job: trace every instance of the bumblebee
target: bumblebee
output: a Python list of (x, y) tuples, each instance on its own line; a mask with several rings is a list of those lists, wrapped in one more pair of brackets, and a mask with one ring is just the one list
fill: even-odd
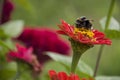
[(91, 20), (86, 19), (86, 17), (84, 16), (79, 18), (78, 18), (75, 23), (76, 28), (84, 28), (90, 30), (92, 29), (92, 25)]

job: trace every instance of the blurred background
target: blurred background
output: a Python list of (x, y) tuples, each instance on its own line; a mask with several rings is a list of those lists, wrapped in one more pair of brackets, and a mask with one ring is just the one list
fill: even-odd
[[(99, 23), (100, 19), (107, 15), (108, 10), (109, 8), (110, 0), (28, 0), (29, 3), (27, 4), (24, 3), (24, 0), (13, 0), (13, 1), (15, 4), (15, 9), (12, 15), (12, 20), (15, 20), (20, 19), (25, 21), (25, 25), (27, 26), (42, 27), (46, 27), (58, 29), (57, 24), (60, 24), (60, 20), (62, 19), (66, 21), (71, 24), (74, 24), (77, 17), (85, 16), (89, 19), (90, 19), (94, 20), (93, 24), (94, 28), (102, 30), (100, 25)], [(112, 40), (113, 42), (111, 46), (105, 46), (100, 63), (100, 66), (98, 71), (99, 75), (120, 75), (120, 41), (118, 40)], [(94, 69), (98, 52), (100, 46), (95, 46), (95, 47), (89, 50), (82, 56), (82, 60), (83, 60), (87, 63)], [(113, 15), (117, 20), (119, 23), (120, 21), (120, 0), (115, 0), (118, 2), (116, 2), (114, 10)], [(49, 66), (50, 62), (45, 65), (48, 66)]]

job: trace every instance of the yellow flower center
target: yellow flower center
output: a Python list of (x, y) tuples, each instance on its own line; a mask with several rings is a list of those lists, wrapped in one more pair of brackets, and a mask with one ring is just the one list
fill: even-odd
[(90, 38), (93, 38), (94, 34), (92, 31), (84, 28), (75, 28), (74, 31), (75, 35), (76, 33), (80, 33)]

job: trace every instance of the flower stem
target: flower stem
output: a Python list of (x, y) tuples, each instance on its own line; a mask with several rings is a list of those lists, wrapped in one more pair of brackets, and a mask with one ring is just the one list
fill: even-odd
[(17, 80), (19, 78), (20, 74), (20, 72), (18, 70), (13, 80)]
[(76, 68), (78, 63), (81, 56), (81, 54), (79, 53), (73, 53), (72, 62), (71, 69), (71, 73), (75, 73)]
[(108, 29), (110, 22), (113, 11), (115, 3), (115, 0), (111, 0), (111, 1), (108, 13), (106, 22), (105, 27), (105, 31)]
[(93, 77), (95, 77), (96, 76), (99, 65), (101, 56), (103, 51), (104, 45), (100, 46), (100, 49), (99, 50), (97, 59), (95, 68)]
[(21, 69), (19, 68), (21, 68), (19, 64), (19, 61), (17, 64), (17, 71), (15, 77), (14, 76), (13, 80), (18, 80), (19, 76), (20, 78), (21, 73)]
[(83, 44), (77, 41), (72, 40), (74, 39), (68, 39), (70, 40), (73, 51), (72, 61), (71, 68), (71, 73), (75, 73), (76, 68), (80, 58), (83, 53), (89, 49), (93, 47), (93, 45)]
[[(108, 13), (106, 22), (105, 27), (105, 31), (108, 29), (110, 22), (113, 11), (115, 3), (115, 0), (111, 0), (111, 1)], [(93, 77), (97, 77), (96, 76), (98, 69), (101, 57), (104, 47), (104, 45), (101, 45), (101, 46), (98, 52), (98, 55), (95, 68)]]

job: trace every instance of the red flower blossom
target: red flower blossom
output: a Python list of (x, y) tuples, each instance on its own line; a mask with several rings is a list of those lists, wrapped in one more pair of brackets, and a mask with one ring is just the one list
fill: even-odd
[(23, 46), (19, 45), (21, 44), (16, 44), (17, 51), (10, 51), (7, 55), (8, 62), (9, 61), (15, 60), (15, 61), (19, 60), (27, 63), (33, 66), (34, 68), (34, 70), (38, 71), (40, 69), (40, 65), (37, 60), (36, 56), (33, 54), (32, 53), (33, 49), (31, 48), (27, 49)]
[(50, 79), (53, 80), (95, 80), (91, 78), (90, 79), (84, 78), (79, 78), (79, 76), (75, 74), (68, 75), (64, 72), (61, 72), (57, 73), (53, 70), (50, 70), (49, 73)]
[(12, 2), (10, 1), (12, 0), (3, 0), (3, 4), (2, 15), (0, 20), (0, 24), (2, 24), (10, 20), (11, 14), (14, 8), (14, 6)]
[(28, 47), (32, 46), (34, 50), (34, 52), (38, 59), (40, 63), (43, 63), (50, 59), (47, 55), (44, 55), (44, 52), (49, 51), (55, 52), (66, 55), (69, 55), (70, 50), (70, 46), (67, 44), (69, 43), (67, 43), (58, 36), (55, 31), (49, 29), (37, 28), (25, 28), (21, 35), (17, 38), (20, 42), (21, 41)]
[(93, 29), (89, 30), (91, 29), (79, 28), (75, 27), (69, 24), (62, 20), (62, 24), (58, 25), (59, 26), (61, 30), (58, 30), (58, 33), (66, 35), (73, 39), (73, 40), (78, 41), (81, 43), (88, 44), (105, 44), (110, 45), (111, 44), (111, 40), (110, 40), (106, 38), (105, 37), (104, 33), (98, 31), (98, 30)]

